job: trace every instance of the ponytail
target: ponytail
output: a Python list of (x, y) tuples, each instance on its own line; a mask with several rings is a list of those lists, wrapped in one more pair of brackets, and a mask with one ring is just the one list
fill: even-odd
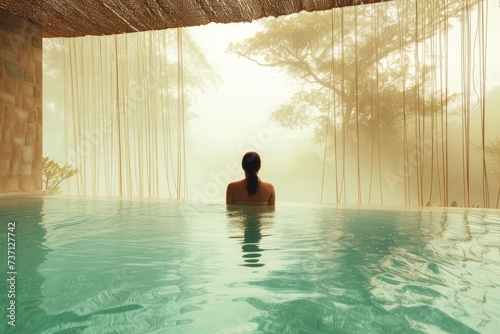
[(255, 194), (259, 185), (259, 180), (255, 171), (251, 171), (253, 172), (249, 172), (248, 177), (247, 185), (247, 189), (249, 196), (251, 196)]
[(248, 192), (249, 196), (256, 194), (258, 187), (260, 182), (257, 176), (257, 173), (260, 169), (261, 163), (260, 156), (255, 152), (249, 152), (244, 155), (242, 161), (242, 165), (243, 169), (247, 172), (248, 176), (246, 189)]

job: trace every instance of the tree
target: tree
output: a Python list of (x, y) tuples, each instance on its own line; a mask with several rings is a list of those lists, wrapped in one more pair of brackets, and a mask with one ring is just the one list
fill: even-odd
[[(270, 116), (272, 120), (287, 128), (306, 127), (313, 129), (315, 142), (326, 142), (327, 154), (334, 157), (336, 196), (346, 190), (361, 203), (362, 187), (369, 187), (368, 203), (371, 193), (373, 171), (377, 168), (381, 202), (383, 186), (389, 187), (394, 198), (402, 198), (401, 193), (395, 194), (395, 189), (405, 194), (405, 204), (410, 204), (410, 194), (423, 206), (424, 192), (428, 193), (428, 201), (432, 201), (433, 186), (443, 188), (441, 201), (447, 206), (448, 177), (447, 146), (438, 146), (438, 142), (446, 142), (446, 131), (437, 132), (445, 128), (448, 116), (459, 110), (460, 95), (450, 94), (442, 83), (448, 70), (443, 50), (448, 32), (452, 29), (453, 20), (470, 20), (471, 10), (483, 0), (459, 1), (406, 0), (341, 8), (323, 12), (303, 13), (264, 21), (262, 30), (252, 37), (228, 47), (229, 52), (264, 66), (278, 68), (287, 74), (297, 85), (297, 90), (288, 101), (277, 108)], [(357, 188), (349, 185), (345, 178), (357, 183)], [(388, 171), (394, 176), (388, 181)], [(341, 172), (337, 174), (337, 166), (341, 166)]]
[[(348, 135), (354, 135), (361, 140), (372, 135), (375, 121), (378, 131), (389, 143), (401, 138), (402, 124), (406, 115), (421, 113), (427, 116), (440, 109), (446, 101), (450, 104), (456, 96), (439, 97), (432, 87), (432, 71), (436, 70), (439, 59), (423, 58), (424, 42), (441, 31), (448, 31), (450, 18), (458, 17), (477, 1), (429, 2), (403, 1), (336, 9), (324, 12), (303, 13), (265, 21), (263, 30), (243, 42), (229, 45), (228, 51), (263, 66), (280, 68), (301, 85), (294, 95), (272, 113), (271, 119), (286, 127), (311, 127), (316, 131), (315, 139), (320, 142), (324, 137), (326, 125), (342, 127)], [(334, 114), (330, 112), (335, 108), (342, 111)]]
[(67, 164), (61, 166), (56, 162), (52, 160), (45, 156), (42, 161), (42, 177), (45, 184), (45, 188), (49, 195), (54, 194), (60, 193), (60, 189), (59, 185), (62, 181), (71, 177), (75, 175), (79, 172), (77, 168), (71, 168), (71, 165)]

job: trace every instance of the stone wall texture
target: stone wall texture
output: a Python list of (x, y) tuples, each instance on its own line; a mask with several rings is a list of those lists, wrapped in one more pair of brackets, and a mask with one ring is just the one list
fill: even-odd
[(41, 190), (42, 185), (42, 27), (26, 19), (15, 15), (0, 8), (0, 192), (21, 192)]

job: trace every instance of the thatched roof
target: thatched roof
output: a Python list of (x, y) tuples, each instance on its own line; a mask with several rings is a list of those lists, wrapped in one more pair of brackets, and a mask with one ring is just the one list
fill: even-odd
[(305, 11), (312, 11), (325, 10), (337, 7), (383, 2), (389, 0), (0, 0), (0, 7), (5, 9), (17, 15), (38, 23), (44, 27), (44, 37), (72, 37), (88, 35), (106, 35), (140, 31), (204, 25), (212, 22), (219, 23), (248, 22), (265, 17), (271, 16), (275, 17)]

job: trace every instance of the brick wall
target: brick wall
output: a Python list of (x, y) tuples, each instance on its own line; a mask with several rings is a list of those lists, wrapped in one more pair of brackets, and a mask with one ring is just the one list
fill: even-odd
[(0, 8), (0, 192), (21, 192), (42, 190), (42, 36), (42, 27), (26, 19), (15, 15)]

